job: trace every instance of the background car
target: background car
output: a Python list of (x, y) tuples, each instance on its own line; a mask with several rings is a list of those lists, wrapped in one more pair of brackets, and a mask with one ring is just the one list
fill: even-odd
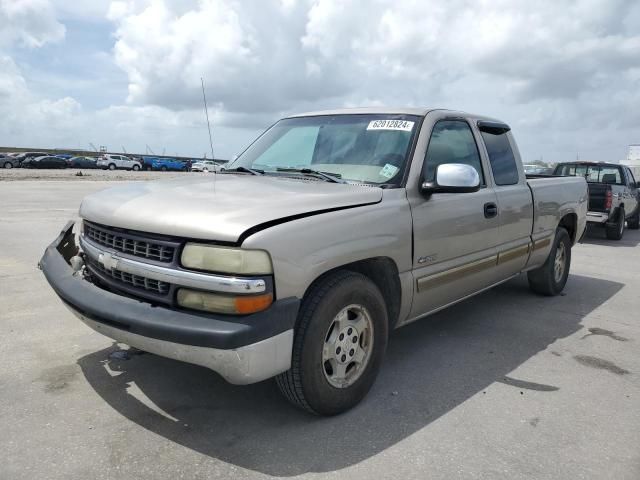
[(196, 162), (192, 164), (191, 171), (198, 172), (203, 172), (214, 171), (218, 168), (218, 164), (213, 161), (209, 160), (202, 160)]
[(22, 164), (26, 159), (50, 155), (45, 152), (22, 152), (17, 154), (14, 158), (18, 161), (18, 165), (13, 164), (15, 165), (13, 166), (22, 166)]
[(170, 171), (186, 171), (186, 166), (185, 162), (172, 158), (151, 158), (151, 170)]
[(543, 174), (543, 173), (547, 168), (547, 167), (537, 164), (526, 164), (523, 166), (526, 175), (534, 175)]
[(0, 155), (0, 166), (3, 168), (8, 169), (18, 167), (20, 166), (20, 161), (14, 156), (2, 153)]
[(113, 170), (119, 169), (132, 170), (137, 171), (142, 169), (142, 165), (139, 161), (135, 160), (123, 155), (111, 154), (104, 154), (98, 157), (97, 164), (98, 168)]
[(92, 157), (80, 156), (68, 158), (67, 163), (68, 167), (72, 168), (76, 168), (93, 169), (98, 168), (97, 163), (97, 159)]
[(38, 157), (30, 157), (24, 160), (21, 164), (22, 168), (62, 169), (67, 168), (67, 162), (63, 159), (56, 156), (42, 156)]

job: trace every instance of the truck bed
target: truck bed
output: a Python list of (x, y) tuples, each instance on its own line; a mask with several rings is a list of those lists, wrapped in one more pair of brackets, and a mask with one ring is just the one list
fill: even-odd
[[(586, 218), (588, 195), (587, 183), (583, 177), (545, 176), (527, 176), (527, 183), (532, 193), (534, 213), (532, 236), (550, 233), (554, 231), (560, 219), (569, 212), (582, 212), (581, 218)], [(584, 226), (577, 225), (579, 229)]]

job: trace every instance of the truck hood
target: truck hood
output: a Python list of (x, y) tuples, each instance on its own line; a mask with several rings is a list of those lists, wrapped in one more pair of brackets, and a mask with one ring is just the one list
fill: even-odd
[(350, 208), (380, 202), (382, 198), (382, 188), (358, 185), (342, 184), (280, 176), (255, 176), (240, 174), (211, 174), (201, 177), (152, 182), (135, 182), (101, 191), (86, 197), (80, 206), (80, 217), (104, 225), (146, 232), (198, 239), (237, 243), (246, 230), (264, 227), (273, 222), (281, 223), (290, 219), (322, 213), (327, 210)]

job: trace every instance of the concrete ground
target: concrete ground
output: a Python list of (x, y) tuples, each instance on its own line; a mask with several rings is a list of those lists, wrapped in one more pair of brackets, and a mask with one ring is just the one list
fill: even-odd
[(205, 369), (145, 354), (118, 360), (118, 346), (81, 324), (59, 301), (35, 266), (44, 249), (69, 218), (73, 218), (83, 195), (113, 184), (101, 181), (17, 181), (0, 183), (0, 389), (0, 479), (173, 479), (299, 477), (307, 478), (392, 479), (640, 479), (640, 246), (640, 231), (627, 231), (622, 242), (607, 241), (601, 231), (591, 232), (585, 242), (574, 249), (571, 273), (565, 295), (547, 299), (530, 293), (523, 277), (393, 333), (381, 375), (366, 400), (352, 411), (334, 418), (314, 418), (287, 405), (271, 381), (244, 387), (231, 386)]

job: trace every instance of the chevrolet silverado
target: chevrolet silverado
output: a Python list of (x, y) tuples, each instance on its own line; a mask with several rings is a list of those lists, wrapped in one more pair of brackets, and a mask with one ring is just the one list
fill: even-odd
[(586, 226), (587, 184), (581, 177), (527, 179), (510, 126), (498, 120), (449, 110), (367, 108), (319, 112), (288, 117), (274, 124), (223, 170), (214, 175), (141, 183), (133, 182), (85, 197), (76, 229), (72, 220), (45, 252), (39, 264), (54, 291), (78, 318), (102, 335), (145, 351), (210, 368), (233, 384), (248, 384), (275, 377), (281, 392), (295, 405), (318, 415), (334, 415), (355, 406), (369, 391), (381, 366), (390, 332), (526, 272), (532, 291), (547, 296), (560, 294), (568, 279), (572, 248), (581, 237)]

